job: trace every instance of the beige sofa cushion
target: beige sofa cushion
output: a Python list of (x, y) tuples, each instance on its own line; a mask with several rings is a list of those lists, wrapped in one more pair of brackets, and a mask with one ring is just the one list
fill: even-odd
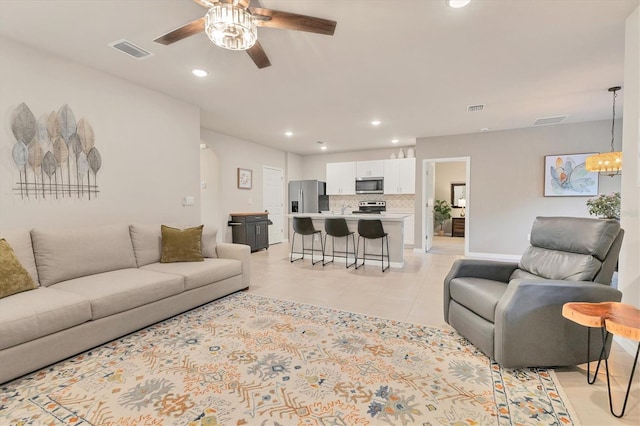
[(67, 280), (94, 274), (126, 268), (136, 268), (136, 263), (129, 232), (129, 227), (125, 225), (114, 225), (91, 228), (77, 228), (61, 230), (53, 230), (35, 229), (31, 231), (34, 253), (40, 282), (44, 287)]
[[(162, 250), (161, 224), (132, 224), (129, 228), (137, 264), (140, 267), (150, 264), (160, 262)], [(202, 234), (202, 255), (206, 258), (216, 258), (216, 243), (217, 231), (215, 227), (205, 225)], [(175, 227), (181, 228), (179, 225)]]
[(0, 299), (0, 350), (42, 337), (83, 323), (91, 319), (91, 308), (89, 300), (80, 295), (73, 294), (51, 288), (40, 287), (31, 291), (16, 294), (8, 298)]
[(31, 238), (31, 234), (29, 230), (14, 230), (12, 231), (6, 231), (1, 234), (0, 238), (5, 238), (13, 250), (21, 264), (29, 273), (35, 282), (38, 283), (38, 275), (33, 250)]
[(242, 265), (240, 261), (232, 259), (205, 259), (204, 262), (155, 263), (147, 265), (141, 269), (151, 270), (164, 273), (169, 273), (179, 275), (184, 277), (185, 285), (185, 289), (188, 290), (199, 287), (228, 278), (242, 274)]
[(94, 320), (125, 311), (178, 294), (184, 291), (184, 280), (182, 276), (134, 268), (118, 270), (86, 276), (58, 283), (54, 288), (79, 295), (90, 300), (91, 307), (91, 318)]

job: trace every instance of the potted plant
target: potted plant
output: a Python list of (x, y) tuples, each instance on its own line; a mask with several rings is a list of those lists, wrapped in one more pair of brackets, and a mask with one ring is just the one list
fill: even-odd
[(434, 220), (440, 224), (440, 230), (438, 231), (438, 235), (443, 236), (444, 234), (444, 225), (447, 220), (451, 218), (451, 206), (446, 201), (442, 200), (436, 200), (434, 206)]
[(619, 192), (616, 192), (609, 195), (602, 194), (595, 198), (589, 199), (586, 203), (590, 215), (598, 216), (599, 218), (620, 220), (620, 212), (621, 196)]

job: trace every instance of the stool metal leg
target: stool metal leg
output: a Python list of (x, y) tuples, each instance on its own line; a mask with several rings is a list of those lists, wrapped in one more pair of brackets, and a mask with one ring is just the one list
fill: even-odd
[[(355, 260), (352, 264), (348, 264), (348, 257), (349, 253), (348, 246), (348, 241), (349, 237), (347, 234), (346, 239), (346, 244), (345, 261), (345, 265), (347, 269), (351, 266), (355, 265), (357, 261), (357, 252), (354, 252), (355, 256)], [(353, 233), (351, 234), (354, 250), (356, 246), (355, 241), (355, 237)]]
[(312, 234), (312, 248), (311, 255), (312, 265), (314, 265), (322, 261), (324, 264), (324, 245), (322, 240), (322, 236), (320, 234), (320, 240), (322, 252), (322, 259), (314, 262), (313, 259), (314, 251), (315, 253), (314, 246), (315, 238), (315, 234)]
[(304, 255), (304, 236), (302, 236), (303, 246), (303, 253), (302, 257), (295, 259), (293, 259), (296, 232), (294, 232), (293, 235), (291, 247), (290, 260), (291, 263), (298, 260), (303, 259)]

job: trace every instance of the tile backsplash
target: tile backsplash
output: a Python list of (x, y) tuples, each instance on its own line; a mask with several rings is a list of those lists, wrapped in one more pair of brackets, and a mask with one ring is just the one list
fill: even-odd
[(415, 195), (413, 194), (390, 195), (376, 194), (358, 194), (356, 195), (330, 195), (329, 198), (330, 209), (333, 211), (340, 211), (342, 206), (351, 206), (350, 210), (357, 210), (359, 201), (373, 201), (382, 200), (386, 201), (386, 205), (387, 211), (400, 211), (413, 212), (415, 205)]

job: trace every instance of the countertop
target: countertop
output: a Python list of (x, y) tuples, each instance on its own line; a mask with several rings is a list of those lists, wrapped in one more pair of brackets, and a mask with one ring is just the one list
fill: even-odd
[(378, 219), (382, 221), (393, 221), (398, 222), (403, 221), (406, 217), (410, 216), (409, 214), (395, 213), (369, 214), (349, 214), (319, 213), (295, 213), (286, 215), (289, 217), (310, 217), (313, 219), (336, 218), (343, 218), (347, 220), (372, 219)]

